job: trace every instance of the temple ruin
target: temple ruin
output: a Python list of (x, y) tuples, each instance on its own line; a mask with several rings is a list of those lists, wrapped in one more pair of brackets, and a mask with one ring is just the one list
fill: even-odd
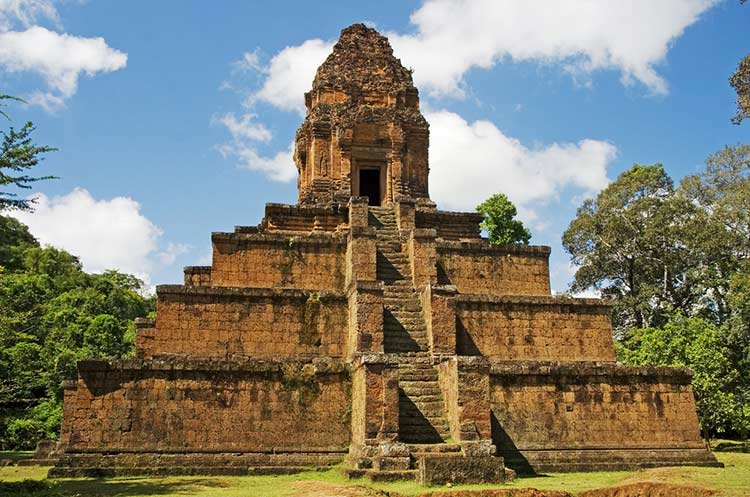
[(611, 470), (670, 465), (717, 465), (700, 437), (689, 369), (623, 366), (615, 362), (609, 307), (604, 301), (550, 295), (549, 246), (491, 245), (479, 232), (480, 214), (440, 211), (430, 199), (428, 187), (429, 126), (421, 113), (411, 74), (394, 55), (387, 39), (361, 23), (345, 29), (304, 96), (308, 114), (296, 135), (294, 159), (299, 172), (297, 205), (267, 204), (261, 224), (212, 234), (212, 266), (186, 267), (184, 285), (159, 285), (156, 320), (139, 319), (134, 359), (79, 361), (77, 380), (66, 381), (60, 458), (50, 476), (166, 474), (238, 474), (285, 473), (340, 464), (349, 475), (377, 479), (416, 478), (423, 483), (503, 481), (510, 468), (517, 471)]

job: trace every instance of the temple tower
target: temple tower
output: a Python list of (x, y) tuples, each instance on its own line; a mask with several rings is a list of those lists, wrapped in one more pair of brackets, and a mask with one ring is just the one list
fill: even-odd
[(420, 112), (418, 92), (413, 83), (411, 72), (395, 57), (387, 38), (360, 23), (344, 29), (332, 52), (318, 69), (310, 91), (304, 95), (308, 114), (296, 134), (294, 160), (299, 172), (298, 185), (300, 204), (346, 203), (351, 196), (368, 197), (370, 206), (388, 205), (400, 198), (428, 198), (428, 124)]
[(411, 74), (394, 56), (386, 38), (362, 24), (346, 28), (305, 95), (307, 115), (296, 136), (295, 161), (299, 171), (299, 202), (295, 205), (267, 204), (261, 224), (212, 233), (212, 265), (185, 267), (184, 285), (158, 285), (156, 318), (137, 320), (135, 358), (79, 361), (77, 377), (64, 382), (64, 403), (58, 462), (49, 475), (59, 477), (158, 474), (253, 474), (286, 473), (341, 464), (346, 475), (377, 480), (411, 478), (427, 485), (466, 482), (502, 482), (518, 471), (589, 471), (679, 465), (719, 465), (700, 438), (689, 369), (625, 366), (616, 363), (608, 302), (550, 294), (549, 247), (518, 244), (494, 245), (480, 235), (478, 212), (442, 212), (428, 197), (428, 125), (421, 113)]

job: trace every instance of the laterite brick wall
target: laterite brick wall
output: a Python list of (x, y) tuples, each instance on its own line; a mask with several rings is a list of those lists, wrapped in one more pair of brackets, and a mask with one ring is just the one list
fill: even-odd
[(551, 365), (528, 363), (494, 365), (491, 371), (491, 403), (494, 419), (493, 436), (501, 451), (513, 446), (519, 450), (573, 449), (702, 448), (689, 372), (683, 369), (671, 368), (638, 368), (615, 365)]
[(162, 285), (157, 288), (158, 299), (156, 328), (140, 341), (139, 357), (148, 358), (161, 355), (182, 355), (200, 358), (223, 358), (238, 355), (264, 357), (275, 355), (315, 355), (337, 357), (343, 356), (346, 349), (348, 318), (348, 305), (346, 296), (337, 293), (288, 290), (248, 289)]
[(599, 300), (587, 299), (569, 299), (553, 297), (498, 297), (478, 295), (459, 295), (456, 304), (456, 352), (461, 355), (482, 355), (503, 360), (580, 361), (615, 361), (610, 319), (611, 308)]
[(316, 290), (343, 290), (345, 281), (346, 239), (344, 235), (322, 234), (299, 237), (274, 234), (215, 233), (212, 235), (213, 249), (213, 265), (211, 273), (211, 285), (216, 286), (228, 286), (270, 288), (292, 288)]
[(515, 245), (491, 245), (487, 242), (450, 242), (444, 241), (438, 243), (436, 247), (438, 256), (437, 266), (438, 272), (438, 283), (455, 285), (460, 293), (499, 295), (550, 295), (550, 287), (548, 260), (550, 247)]
[(75, 388), (66, 388), (62, 441), (71, 452), (106, 450), (110, 452), (127, 451), (150, 452), (239, 452), (303, 450), (311, 452), (325, 450), (345, 450), (350, 440), (350, 376), (343, 364), (332, 361), (317, 363), (266, 363), (255, 361), (244, 364), (189, 361), (86, 361), (79, 363), (79, 378)]

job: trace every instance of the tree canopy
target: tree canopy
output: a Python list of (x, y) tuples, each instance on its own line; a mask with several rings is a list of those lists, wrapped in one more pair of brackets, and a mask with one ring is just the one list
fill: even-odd
[(135, 277), (112, 271), (94, 275), (84, 272), (77, 258), (62, 250), (40, 246), (25, 226), (12, 217), (0, 216), (0, 349), (0, 449), (30, 449), (40, 438), (55, 438), (59, 429), (62, 396), (61, 380), (75, 377), (75, 365), (79, 359), (96, 357), (103, 358), (123, 357), (132, 353), (135, 333), (133, 318), (146, 316), (155, 309), (153, 299), (143, 296), (143, 283)]
[(499, 193), (492, 196), (488, 199), (477, 206), (477, 211), (485, 216), (481, 224), (481, 228), (487, 231), (490, 243), (497, 244), (522, 243), (528, 244), (532, 236), (530, 231), (523, 224), (520, 220), (515, 219), (517, 214), (517, 210), (513, 203), (503, 193)]
[(697, 174), (687, 176), (676, 186), (661, 164), (633, 165), (593, 199), (585, 201), (563, 236), (563, 245), (577, 268), (571, 290), (578, 291), (594, 288), (613, 302), (613, 324), (621, 360), (635, 364), (682, 365), (695, 369), (694, 385), (702, 425), (707, 433), (746, 432), (750, 429), (750, 249), (750, 145), (727, 146), (706, 159), (705, 168)]

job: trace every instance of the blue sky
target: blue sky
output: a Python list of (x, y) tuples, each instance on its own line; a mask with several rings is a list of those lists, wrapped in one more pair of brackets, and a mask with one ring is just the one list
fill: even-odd
[(88, 271), (113, 267), (139, 274), (153, 284), (181, 281), (182, 266), (210, 263), (210, 233), (259, 223), (265, 202), (296, 202), (296, 186), (288, 149), (302, 116), (299, 111), (315, 70), (344, 26), (364, 21), (390, 36), (397, 56), (414, 69), (424, 111), (431, 124), (431, 189), (441, 209), (470, 210), (490, 194), (501, 191), (513, 198), (534, 235), (531, 243), (552, 245), (552, 286), (565, 291), (573, 273), (559, 241), (582, 199), (592, 195), (633, 163), (661, 162), (676, 180), (699, 169), (706, 156), (727, 144), (750, 143), (750, 125), (731, 125), (736, 101), (727, 80), (741, 58), (750, 50), (750, 7), (735, 0), (671, 0), (516, 2), (511, 0), (402, 2), (245, 2), (0, 0), (0, 92), (25, 97), (31, 104), (9, 108), (15, 124), (31, 119), (37, 126), (36, 141), (60, 148), (36, 172), (62, 178), (38, 184), (39, 204), (35, 214), (19, 216), (39, 239), (80, 255)]

